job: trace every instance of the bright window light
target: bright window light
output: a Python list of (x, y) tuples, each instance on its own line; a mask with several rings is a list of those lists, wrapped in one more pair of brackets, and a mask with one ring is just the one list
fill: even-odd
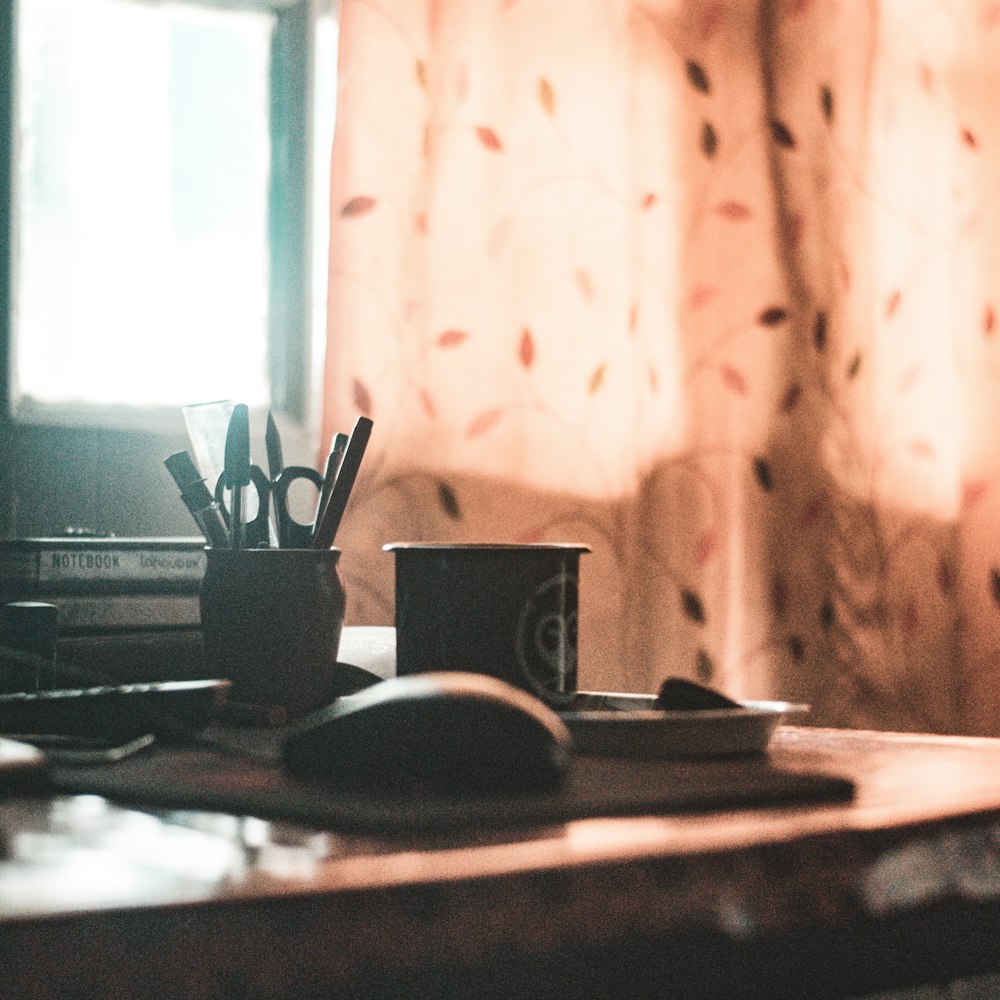
[(268, 191), (270, 167), (269, 70), (275, 16), (266, 12), (219, 9), (176, 3), (145, 4), (121, 0), (27, 0), (20, 5), (18, 26), (14, 310), (15, 392), (36, 402), (173, 406), (223, 395), (255, 405), (268, 404)]

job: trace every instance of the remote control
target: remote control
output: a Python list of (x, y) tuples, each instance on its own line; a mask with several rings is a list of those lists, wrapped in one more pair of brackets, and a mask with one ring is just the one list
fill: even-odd
[(0, 734), (7, 737), (49, 735), (97, 738), (105, 740), (126, 740), (150, 733), (167, 739), (204, 729), (211, 719), (215, 707), (225, 700), (230, 684), (227, 680), (191, 680), (97, 686), (78, 689), (57, 689), (0, 694)]

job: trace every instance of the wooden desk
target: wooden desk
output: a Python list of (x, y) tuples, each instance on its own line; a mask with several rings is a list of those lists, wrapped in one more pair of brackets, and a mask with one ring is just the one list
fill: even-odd
[(1000, 740), (785, 728), (773, 739), (772, 756), (785, 767), (831, 769), (859, 782), (853, 803), (652, 818), (595, 819), (494, 837), (403, 838), (347, 837), (252, 819), (205, 813), (161, 814), (125, 809), (88, 796), (0, 801), (0, 994), (13, 997), (459, 997), (833, 997), (1000, 968)]

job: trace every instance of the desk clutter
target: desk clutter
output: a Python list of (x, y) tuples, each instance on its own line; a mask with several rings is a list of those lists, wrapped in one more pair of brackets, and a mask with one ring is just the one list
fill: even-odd
[[(194, 456), (184, 450), (166, 458), (164, 464), (179, 489), (181, 499), (211, 548), (240, 550), (248, 548), (330, 549), (333, 545), (367, 447), (373, 425), (369, 417), (359, 416), (350, 435), (336, 433), (323, 472), (305, 466), (285, 464), (279, 429), (272, 413), (268, 411), (265, 438), (267, 472), (252, 461), (250, 415), (246, 404), (225, 401), (184, 408)], [(316, 499), (312, 520), (307, 524), (296, 520), (290, 506), (291, 490), (301, 481), (315, 487)], [(223, 421), (226, 426), (221, 470), (217, 458), (221, 448), (215, 437)]]
[[(48, 707), (24, 697), (20, 718), (16, 697), (0, 707), (0, 732), (9, 742), (18, 736), (49, 750), (48, 766), (31, 772), (46, 791), (98, 794), (120, 802), (151, 807), (216, 810), (307, 823), (335, 830), (400, 832), (535, 825), (587, 817), (669, 813), (849, 799), (853, 783), (835, 774), (785, 769), (765, 752), (772, 728), (785, 716), (782, 703), (718, 702), (719, 694), (686, 682), (666, 681), (658, 697), (580, 692), (577, 704), (558, 712), (526, 692), (497, 679), (473, 674), (394, 676), (392, 628), (349, 628), (339, 651), (367, 664), (341, 664), (351, 689), (328, 706), (291, 723), (281, 714), (241, 716), (225, 682), (210, 681), (173, 685), (93, 688), (49, 700)], [(603, 747), (573, 743), (574, 718), (618, 716), (627, 730), (630, 719), (658, 714), (667, 739), (633, 753), (625, 741)], [(332, 755), (301, 767), (293, 760), (299, 748), (336, 717), (356, 724), (342, 729), (343, 745), (324, 750)], [(759, 717), (766, 710), (768, 726), (749, 742), (731, 727)], [(533, 744), (512, 723), (530, 716), (550, 737)], [(493, 761), (503, 765), (499, 773), (519, 780), (479, 781)], [(51, 715), (52, 702), (77, 702), (75, 715)], [(112, 705), (103, 725), (84, 703)], [(359, 763), (383, 767), (381, 774), (341, 766)], [(53, 720), (63, 734), (22, 732), (46, 727)], [(455, 691), (474, 696), (456, 713)], [(496, 707), (513, 707), (511, 718), (496, 714)], [(387, 715), (371, 711), (380, 705), (395, 710)], [(453, 700), (440, 697), (442, 683)], [(533, 772), (546, 780), (525, 780)]]
[[(0, 738), (35, 747), (30, 773), (50, 791), (98, 794), (137, 805), (216, 810), (301, 821), (335, 829), (399, 831), (538, 824), (599, 815), (634, 815), (851, 797), (852, 783), (834, 775), (781, 768), (767, 754), (776, 726), (807, 707), (781, 702), (738, 702), (693, 682), (668, 677), (657, 695), (577, 690), (578, 566), (588, 546), (569, 543), (388, 543), (396, 568), (395, 628), (344, 628), (346, 600), (334, 544), (373, 426), (359, 416), (351, 434), (335, 436), (324, 471), (285, 464), (277, 425), (269, 413), (265, 438), (267, 471), (252, 461), (249, 408), (223, 401), (184, 409), (193, 451), (175, 453), (164, 461), (203, 539), (19, 540), (0, 546), (8, 597), (0, 622)], [(109, 670), (100, 671), (60, 656), (59, 631), (79, 628), (72, 600), (98, 597), (108, 601), (187, 601), (183, 624), (197, 627), (202, 655), (199, 675), (126, 681), (114, 671), (115, 640), (128, 632), (119, 619), (89, 622), (108, 629)], [(297, 518), (290, 507), (290, 489), (301, 480), (317, 493), (309, 518)], [(23, 759), (9, 774), (25, 775)]]

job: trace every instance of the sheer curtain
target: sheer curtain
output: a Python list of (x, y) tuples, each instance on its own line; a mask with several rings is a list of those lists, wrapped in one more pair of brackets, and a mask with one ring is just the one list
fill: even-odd
[(334, 154), (325, 433), (349, 429), (359, 411), (372, 417), (376, 430), (339, 539), (351, 623), (392, 623), (393, 564), (380, 545), (397, 540), (551, 540), (589, 543), (581, 574), (580, 674), (583, 687), (652, 691), (668, 672), (702, 679), (740, 696), (807, 699), (816, 722), (1000, 734), (1000, 432), (1000, 116), (1000, 2), (935, 0), (344, 0)]

